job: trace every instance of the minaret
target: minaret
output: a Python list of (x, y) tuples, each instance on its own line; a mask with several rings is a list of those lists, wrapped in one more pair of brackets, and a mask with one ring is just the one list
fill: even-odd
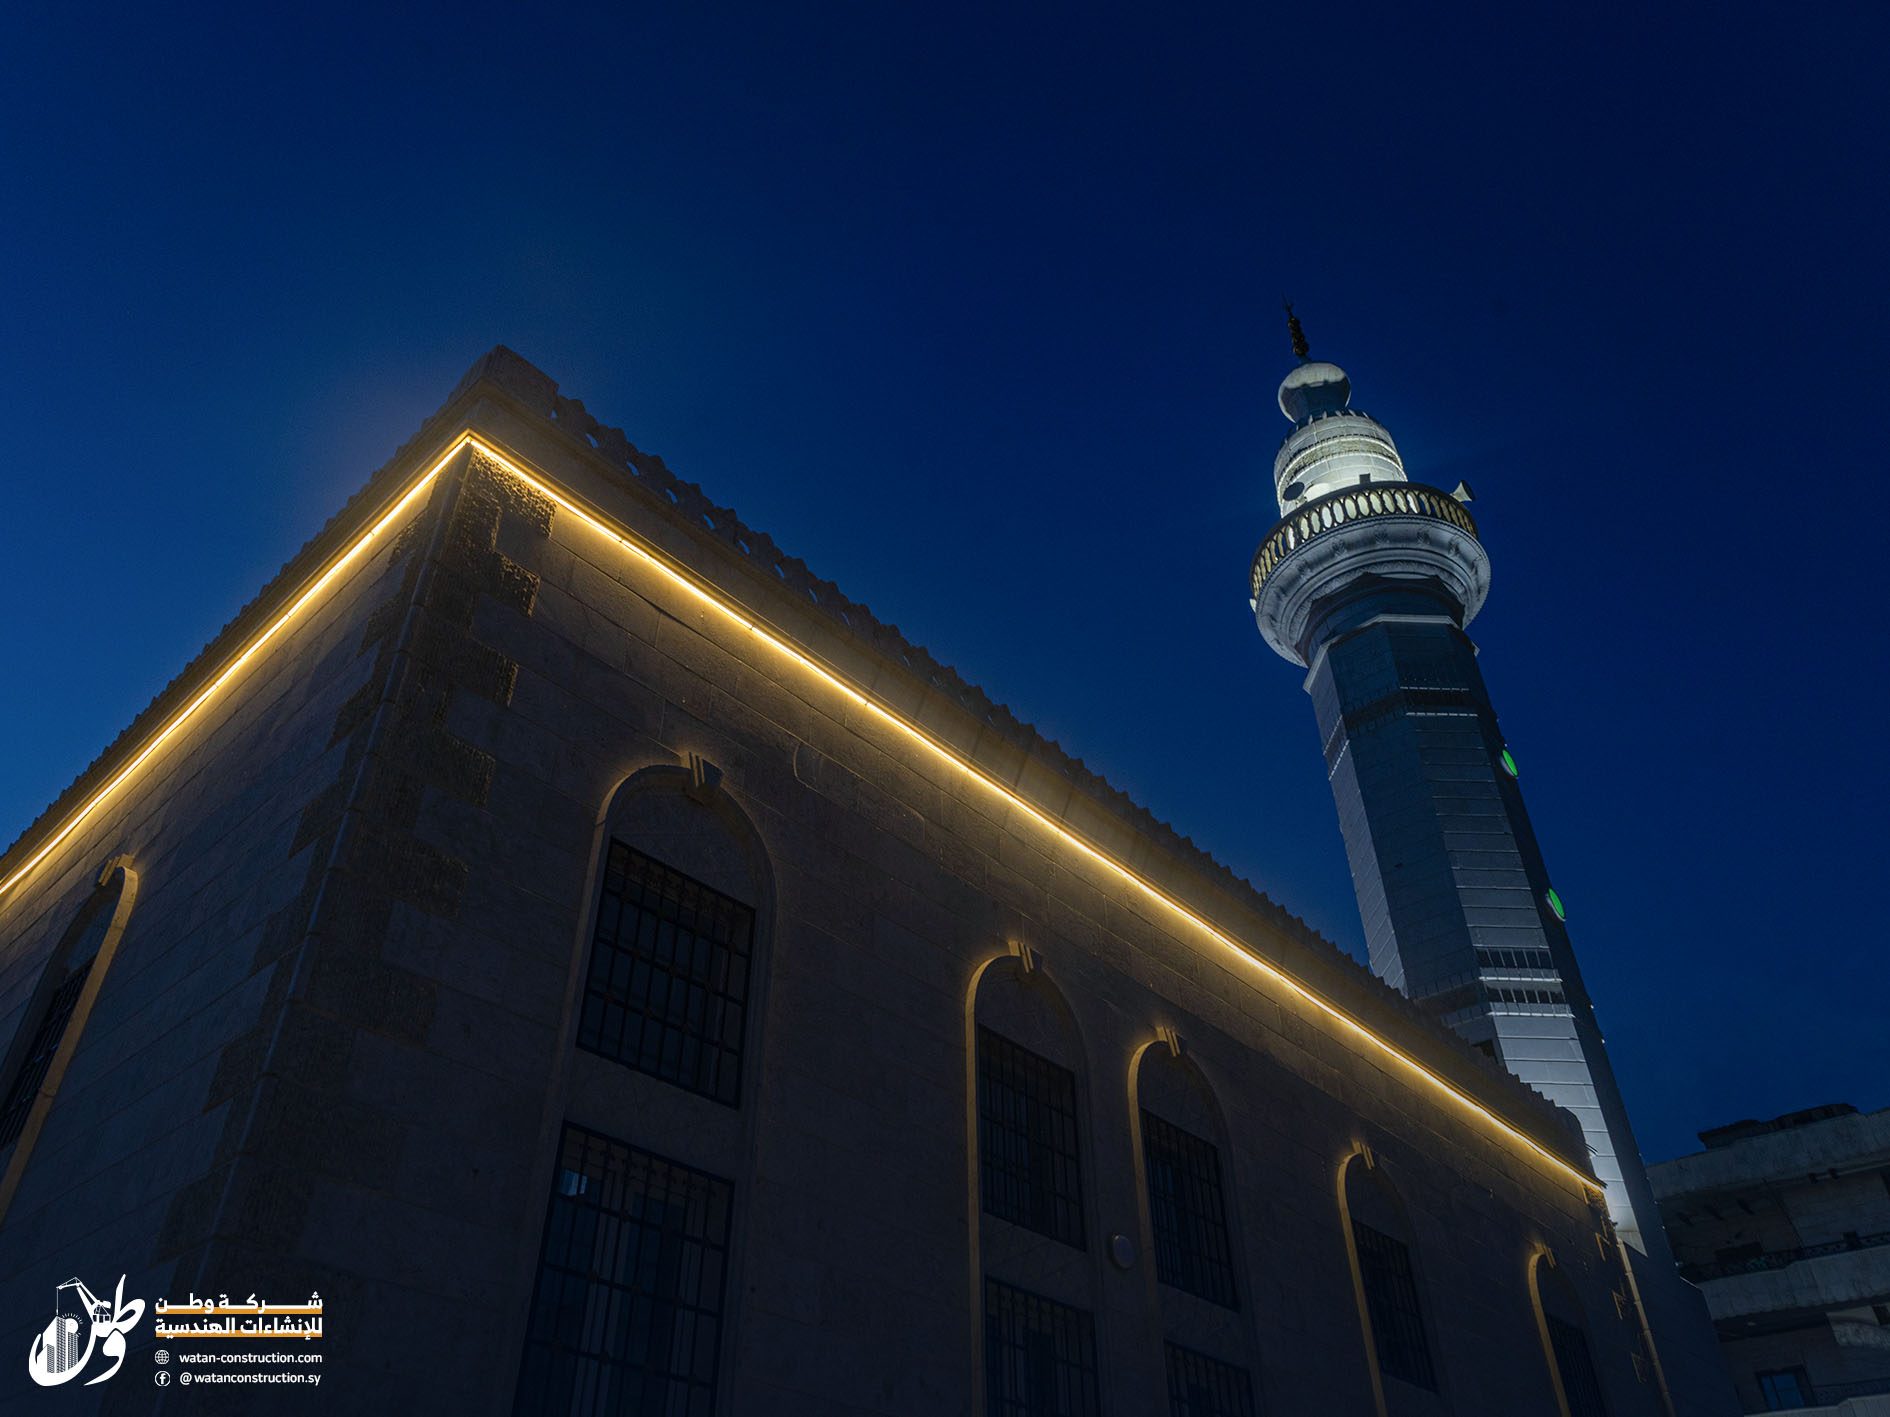
[(1409, 481), (1391, 435), (1376, 420), (1350, 407), (1351, 385), (1342, 368), (1310, 359), (1304, 333), (1287, 307), (1298, 364), (1279, 385), (1278, 404), (1292, 426), (1275, 459), (1275, 486), (1282, 519), (1262, 540), (1251, 565), (1251, 602), (1261, 634), (1279, 655), (1304, 667), (1375, 972), (1580, 1120), (1620, 1238), (1665, 1266), (1671, 1259), (1555, 892), (1526, 813), (1516, 761), (1506, 747), (1466, 630), (1489, 592), (1489, 564), (1461, 483), (1452, 493)]

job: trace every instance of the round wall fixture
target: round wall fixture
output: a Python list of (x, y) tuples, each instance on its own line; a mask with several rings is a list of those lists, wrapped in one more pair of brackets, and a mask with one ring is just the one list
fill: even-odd
[(1112, 1262), (1120, 1269), (1127, 1271), (1134, 1265), (1136, 1257), (1135, 1247), (1127, 1235), (1117, 1234), (1111, 1237), (1109, 1249)]
[(1565, 923), (1567, 919), (1563, 905), (1556, 891), (1551, 887), (1545, 893), (1546, 900), (1558, 920)]
[(1519, 778), (1519, 773), (1517, 765), (1510, 751), (1506, 747), (1501, 750), (1500, 760), (1506, 772), (1513, 778)]

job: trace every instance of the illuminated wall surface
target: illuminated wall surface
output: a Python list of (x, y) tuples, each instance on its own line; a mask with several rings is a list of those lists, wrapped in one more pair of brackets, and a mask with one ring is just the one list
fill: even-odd
[[(16, 1044), (108, 904), (115, 929), (0, 1183), (0, 1343), (23, 1355), (60, 1280), (127, 1273), (127, 1294), (321, 1291), (328, 1306), (324, 1379), (363, 1411), (600, 1411), (633, 1386), (681, 1411), (962, 1413), (1056, 1388), (1078, 1411), (1163, 1412), (1175, 1390), (1267, 1411), (1558, 1412), (1569, 1390), (1545, 1347), (1539, 1275), (1552, 1254), (1612, 1413), (1666, 1411), (1582, 1149), (1561, 1115), (1346, 958), (587, 413), (518, 357), (496, 350), (361, 495), (0, 861), (0, 1029)], [(1374, 1278), (1401, 1250), (1411, 1267), (1431, 1388), (1407, 1379)], [(150, 1372), (148, 1327), (115, 1383), (61, 1396), (96, 1403)], [(1176, 1200), (1178, 1175), (1214, 1176), (1221, 1209)], [(0, 1366), (0, 1403), (27, 1385), (19, 1363)], [(667, 1260), (623, 1269), (629, 1239)]]

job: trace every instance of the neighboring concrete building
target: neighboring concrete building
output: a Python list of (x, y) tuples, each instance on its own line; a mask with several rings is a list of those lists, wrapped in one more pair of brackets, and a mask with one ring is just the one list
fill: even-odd
[(1696, 1294), (1676, 1280), (1627, 1115), (1572, 948), (1561, 899), (1554, 890), (1525, 809), (1516, 761), (1505, 743), (1467, 629), (1489, 593), (1490, 564), (1468, 509), (1469, 487), (1444, 490), (1410, 482), (1391, 436), (1374, 418), (1350, 407), (1352, 387), (1343, 368), (1313, 359), (1298, 321), (1288, 314), (1297, 363), (1279, 386), (1278, 405), (1292, 426), (1275, 457), (1273, 483), (1282, 518), (1262, 540), (1250, 566), (1251, 603), (1261, 635), (1280, 656), (1304, 668), (1361, 910), (1373, 970), (1579, 1121), (1617, 1233), (1630, 1251), (1666, 1366), (1696, 1390), (1714, 1381), (1710, 1334)]
[[(322, 1294), (324, 1397), (358, 1413), (968, 1414), (1699, 1414), (1724, 1407), (1653, 1360), (1585, 1146), (1569, 1117), (612, 428), (512, 353), (484, 357), (434, 418), (0, 860), (0, 1322), (0, 1351), (24, 1354), (67, 1275), (150, 1301), (196, 1294)], [(59, 1393), (63, 1410), (199, 1411), (153, 1379), (148, 1325), (115, 1380)], [(0, 1407), (30, 1391), (18, 1361), (0, 1364)]]
[(1890, 1414), (1890, 1108), (1863, 1115), (1847, 1104), (1831, 1104), (1760, 1122), (1746, 1121), (1699, 1133), (1706, 1150), (1649, 1168), (1649, 1178), (1683, 1273), (1701, 1286), (1747, 1412), (1806, 1410), (1850, 1414)]

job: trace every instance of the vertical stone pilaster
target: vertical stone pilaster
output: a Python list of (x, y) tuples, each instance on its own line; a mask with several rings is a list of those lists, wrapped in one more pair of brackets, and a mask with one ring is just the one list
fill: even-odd
[(204, 1177), (175, 1194), (151, 1259), (177, 1259), (178, 1283), (209, 1292), (232, 1284), (319, 1287), (344, 1307), (353, 1279), (326, 1269), (310, 1242), (308, 1221), (319, 1192), (342, 1188), (385, 1189), (398, 1166), (406, 1127), (352, 1076), (357, 1040), (366, 1033), (424, 1048), (433, 1021), (437, 982), (389, 961), (383, 949), (396, 905), (449, 921), (459, 911), (468, 873), (466, 862), (427, 840), (420, 818), (429, 791), (483, 808), (493, 781), (493, 758), (454, 736), (445, 725), (455, 694), (509, 703), (518, 667), (474, 634), (475, 612), (487, 601), (530, 616), (538, 578), (497, 550), (499, 528), (509, 516), (548, 536), (554, 508), (520, 489), (502, 470), (471, 454), (442, 476), (427, 505), (383, 553), (403, 571), (393, 595), (363, 614), (359, 654), (373, 659), (362, 686), (336, 713), (330, 744), (346, 744), (335, 777), (305, 803), (289, 854), (304, 875), (302, 889), (268, 924), (249, 967), (270, 977), (259, 1023), (224, 1048), (204, 1107), (228, 1106), (227, 1119)]

